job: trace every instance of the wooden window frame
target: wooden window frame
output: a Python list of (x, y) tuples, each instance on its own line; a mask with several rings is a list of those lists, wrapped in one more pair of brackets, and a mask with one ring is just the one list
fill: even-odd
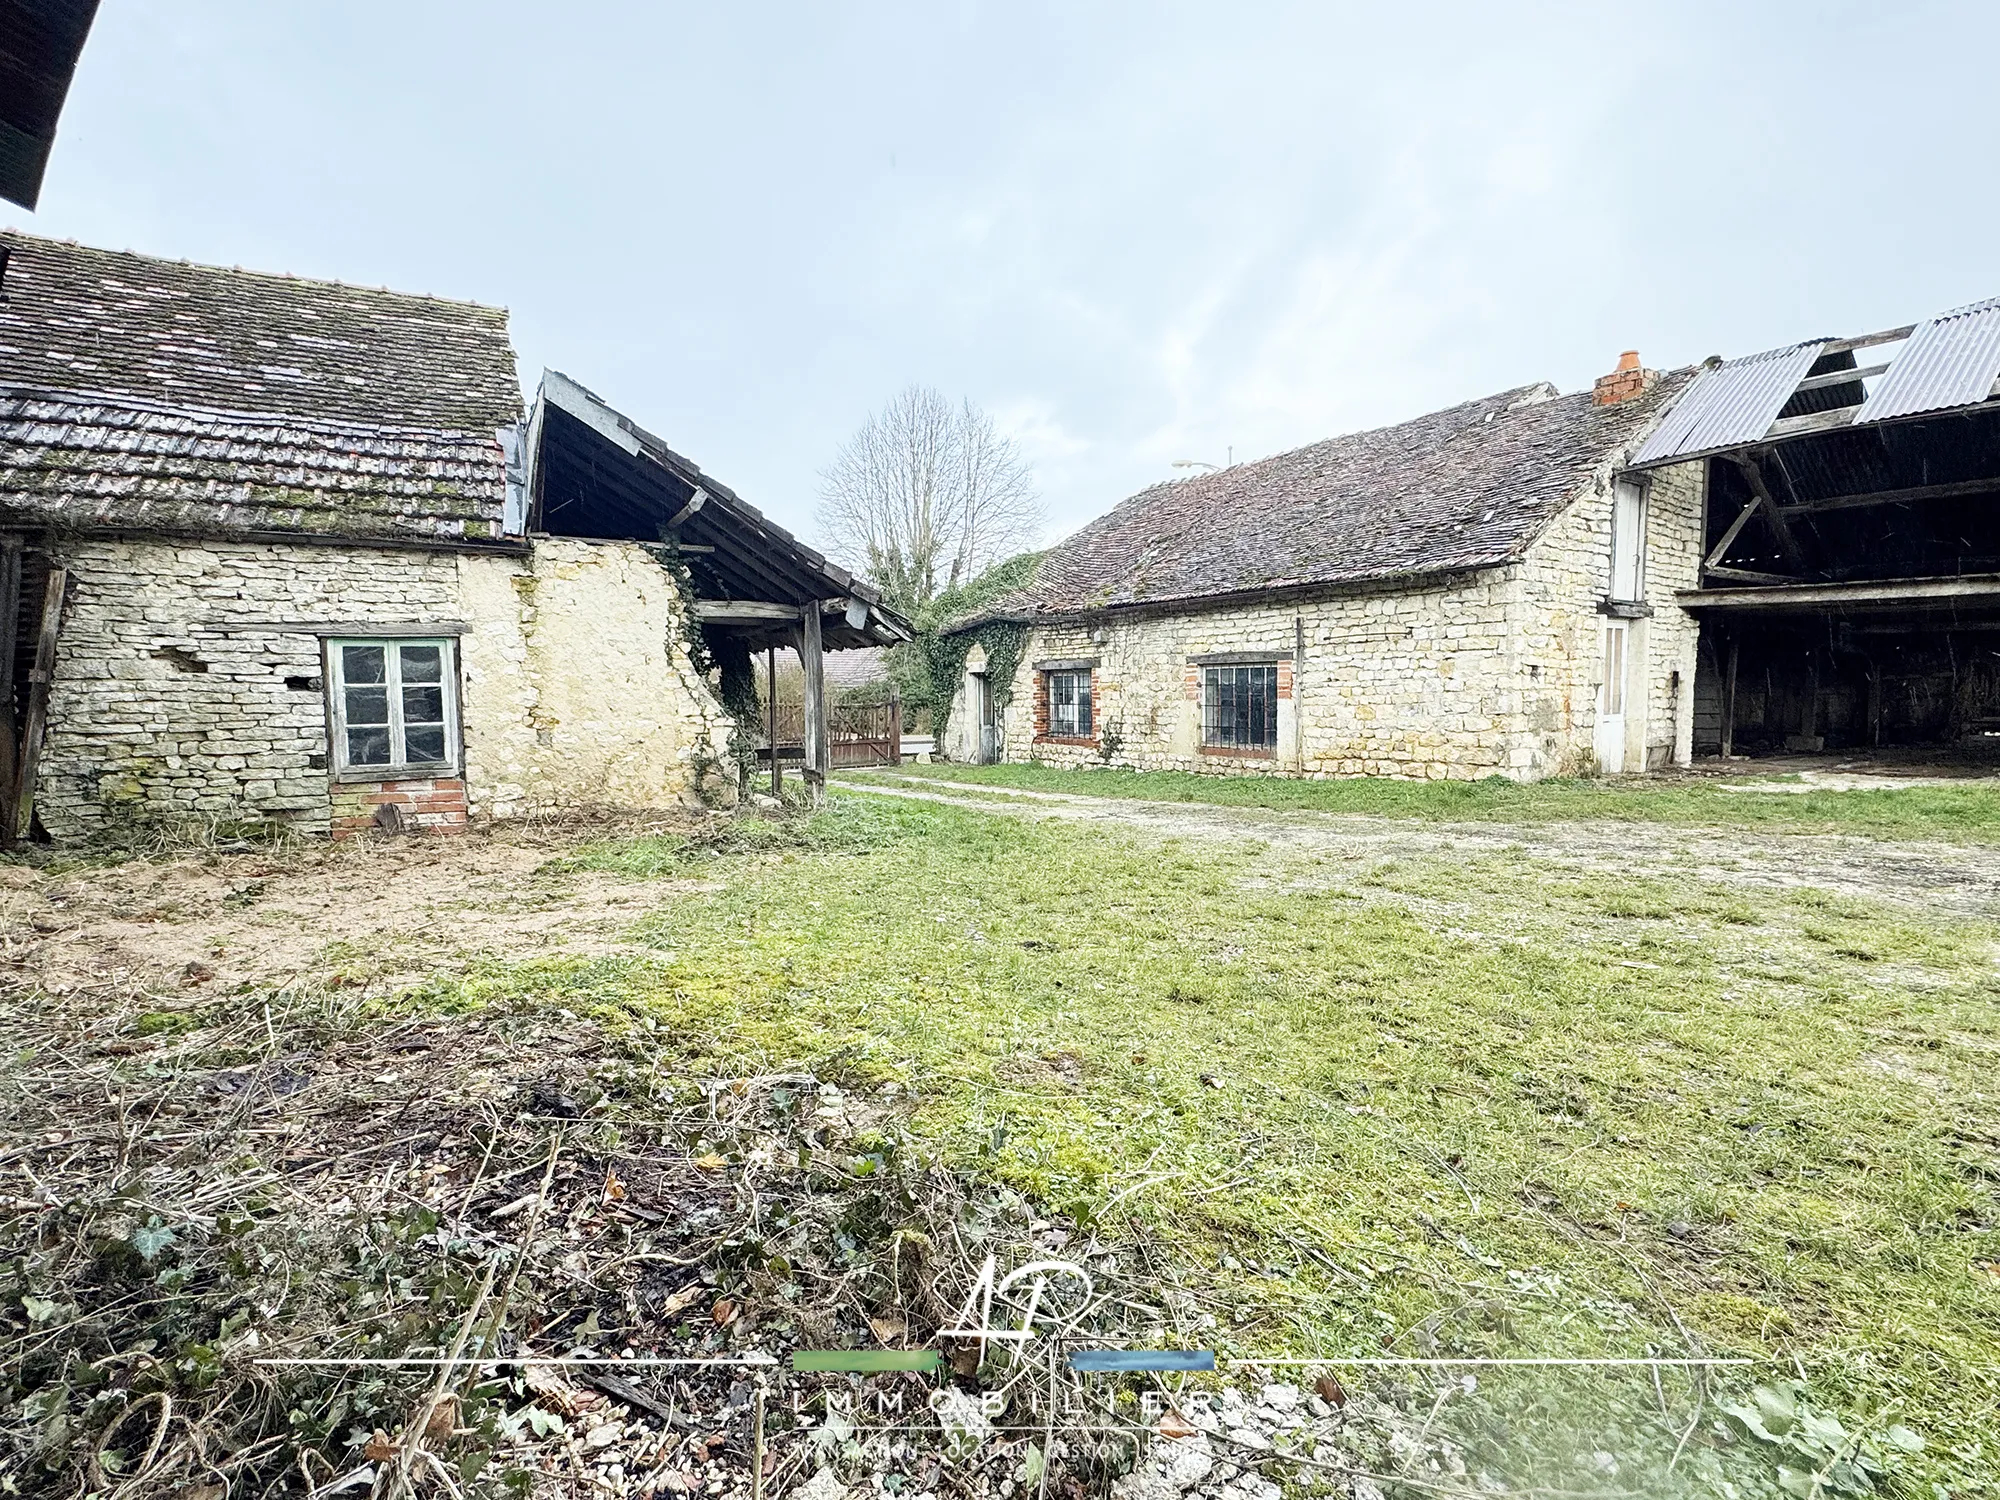
[[(334, 781), (346, 783), (375, 783), (460, 776), (462, 760), (458, 637), (450, 635), (385, 634), (380, 636), (348, 635), (322, 638), (323, 672), (328, 710), (329, 764)], [(343, 647), (376, 647), (385, 650), (384, 685), (388, 690), (391, 762), (381, 764), (352, 764), (349, 758)], [(409, 761), (406, 754), (401, 687), (401, 652), (408, 647), (438, 647), (441, 652), (441, 678), (446, 758), (436, 761)]]
[[(1606, 601), (1613, 605), (1637, 605), (1645, 600), (1648, 514), (1648, 486), (1634, 481), (1621, 479), (1613, 482), (1610, 527), (1610, 551)], [(1630, 544), (1621, 535), (1620, 518), (1630, 516)], [(1621, 578), (1622, 564), (1630, 561), (1630, 580)]]

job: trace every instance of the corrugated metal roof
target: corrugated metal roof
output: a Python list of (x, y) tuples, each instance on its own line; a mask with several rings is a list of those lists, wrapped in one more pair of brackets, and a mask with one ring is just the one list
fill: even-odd
[(1751, 442), (1763, 437), (1828, 341), (1816, 340), (1732, 360), (1701, 373), (1634, 457), (1633, 468), (1664, 463)]
[(2000, 297), (1944, 313), (1919, 325), (1900, 354), (1894, 359), (1855, 417), (1856, 424), (1974, 404), (1986, 400), (2000, 374)]

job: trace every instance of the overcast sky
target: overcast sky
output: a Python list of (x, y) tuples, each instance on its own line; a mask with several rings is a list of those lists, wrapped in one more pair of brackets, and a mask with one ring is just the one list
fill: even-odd
[(477, 299), (508, 306), (526, 384), (551, 365), (587, 384), (786, 524), (809, 532), (818, 472), (866, 413), (911, 381), (978, 401), (1027, 447), (1058, 536), (1188, 459), (1240, 461), (1543, 378), (1580, 388), (1635, 346), (1653, 367), (1875, 328), (2000, 293), (1992, 60), (2000, 51), (2000, 6), (1912, 4), (1273, 5), (862, 3), (668, 5), (105, 0), (67, 106), (39, 214), (9, 210), (18, 227), (104, 246)]

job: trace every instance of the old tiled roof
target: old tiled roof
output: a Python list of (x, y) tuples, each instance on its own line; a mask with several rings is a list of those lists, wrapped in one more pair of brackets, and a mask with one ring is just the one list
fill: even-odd
[(491, 540), (501, 532), (506, 466), (496, 430), (519, 420), (521, 401), (504, 311), (461, 302), (107, 252), (9, 232), (0, 314), (0, 520), (187, 532), (247, 530), (415, 540)]
[(235, 531), (298, 532), (334, 537), (489, 541), (501, 535), (506, 479), (504, 458), (492, 431), (454, 432), (183, 411), (49, 393), (27, 394), (0, 387), (0, 521), (40, 520), (75, 527), (190, 533)]
[(959, 623), (997, 617), (1030, 619), (1102, 608), (1469, 570), (1512, 562), (1593, 476), (1630, 449), (1683, 388), (1691, 371), (1660, 377), (1645, 394), (1613, 406), (1596, 406), (1588, 392), (1559, 396), (1547, 385), (1517, 388), (1390, 427), (1338, 437), (1287, 453), (1141, 491), (1049, 551), (1034, 584)]

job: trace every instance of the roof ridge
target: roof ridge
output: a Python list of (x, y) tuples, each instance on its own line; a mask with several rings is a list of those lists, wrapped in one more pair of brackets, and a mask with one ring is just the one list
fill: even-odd
[[(1297, 456), (1333, 444), (1396, 431), (1460, 411), (1503, 403), (1497, 407), (1496, 415), (1524, 409), (1518, 398), (1547, 387), (1553, 394), (1548, 401), (1587, 392), (1562, 392), (1551, 381), (1532, 381), (1496, 393), (1455, 403), (1395, 422), (1338, 433), (1208, 472), (1161, 480), (1127, 496), (1079, 531), (1103, 519), (1128, 503), (1158, 492), (1203, 484), (1223, 474), (1240, 473)], [(1537, 401), (1528, 406), (1545, 404)]]
[(0, 228), (0, 238), (15, 238), (43, 245), (63, 247), (98, 257), (127, 258), (157, 266), (180, 267), (215, 274), (240, 276), (268, 281), (382, 294), (406, 300), (442, 303), (454, 307), (464, 307), (511, 316), (508, 306), (429, 292), (406, 291), (385, 285), (373, 286), (333, 278), (306, 276), (291, 272), (267, 271), (240, 265), (224, 266), (213, 262), (157, 255), (146, 252), (89, 245), (74, 239), (37, 235), (10, 225)]

